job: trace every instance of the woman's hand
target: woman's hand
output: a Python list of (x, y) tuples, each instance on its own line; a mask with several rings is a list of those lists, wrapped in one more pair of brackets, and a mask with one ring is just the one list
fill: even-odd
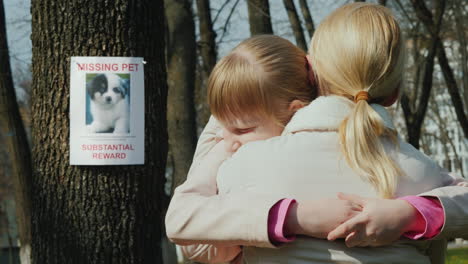
[(380, 246), (390, 244), (401, 237), (402, 234), (411, 229), (418, 212), (413, 206), (404, 200), (381, 199), (375, 198), (364, 198), (357, 195), (345, 194), (339, 193), (338, 198), (355, 203), (362, 207), (362, 212), (355, 217), (345, 222), (328, 234), (328, 240), (334, 240), (338, 238), (345, 238), (346, 245), (349, 247), (360, 246)]
[(334, 198), (311, 201), (303, 201), (295, 203), (292, 205), (288, 213), (285, 225), (285, 235), (305, 235), (317, 238), (327, 238), (327, 234), (341, 224), (357, 215), (361, 212), (361, 207), (353, 202)]

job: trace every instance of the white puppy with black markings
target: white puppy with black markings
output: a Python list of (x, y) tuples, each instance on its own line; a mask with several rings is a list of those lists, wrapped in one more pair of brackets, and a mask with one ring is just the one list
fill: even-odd
[(91, 124), (87, 125), (87, 129), (89, 133), (102, 133), (127, 134), (129, 133), (129, 105), (126, 96), (128, 97), (129, 81), (123, 79), (116, 74), (110, 73), (105, 73), (96, 75), (90, 82), (87, 83), (87, 91), (91, 98), (90, 110), (93, 120)]

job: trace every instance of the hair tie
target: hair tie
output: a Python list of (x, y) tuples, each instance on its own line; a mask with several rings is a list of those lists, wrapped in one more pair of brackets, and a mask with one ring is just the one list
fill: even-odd
[(359, 91), (354, 97), (354, 102), (356, 103), (361, 100), (363, 100), (368, 101), (369, 99), (369, 93), (366, 91)]

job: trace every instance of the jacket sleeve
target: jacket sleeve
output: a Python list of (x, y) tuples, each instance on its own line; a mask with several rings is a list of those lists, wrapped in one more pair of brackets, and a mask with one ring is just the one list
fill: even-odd
[(195, 244), (191, 245), (181, 246), (181, 249), (184, 256), (190, 260), (205, 263), (224, 263), (233, 261), (241, 252), (241, 246), (228, 246), (226, 247), (222, 246), (218, 246), (207, 244)]
[(199, 139), (194, 159), (186, 180), (183, 184), (176, 188), (168, 209), (165, 220), (167, 236), (173, 242), (180, 245), (203, 244), (210, 244), (218, 246), (234, 246), (241, 245), (263, 247), (275, 247), (269, 240), (267, 227), (269, 210), (280, 199), (251, 193), (239, 193), (217, 194), (216, 176), (217, 170), (224, 159), (216, 150), (216, 135), (220, 129), (220, 125), (212, 116)]
[(441, 203), (444, 210), (444, 216), (445, 220), (440, 233), (432, 239), (436, 240), (440, 239), (461, 238), (468, 239), (468, 187), (458, 186), (456, 185), (464, 181), (464, 179), (453, 173), (442, 172), (444, 187), (440, 187), (424, 193), (420, 194), (420, 196), (428, 196), (437, 198)]

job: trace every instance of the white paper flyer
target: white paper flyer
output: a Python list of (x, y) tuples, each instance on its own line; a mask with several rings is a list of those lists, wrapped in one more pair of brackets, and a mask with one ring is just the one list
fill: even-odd
[(139, 57), (71, 57), (70, 92), (70, 165), (117, 165), (144, 164), (144, 75), (143, 58)]

